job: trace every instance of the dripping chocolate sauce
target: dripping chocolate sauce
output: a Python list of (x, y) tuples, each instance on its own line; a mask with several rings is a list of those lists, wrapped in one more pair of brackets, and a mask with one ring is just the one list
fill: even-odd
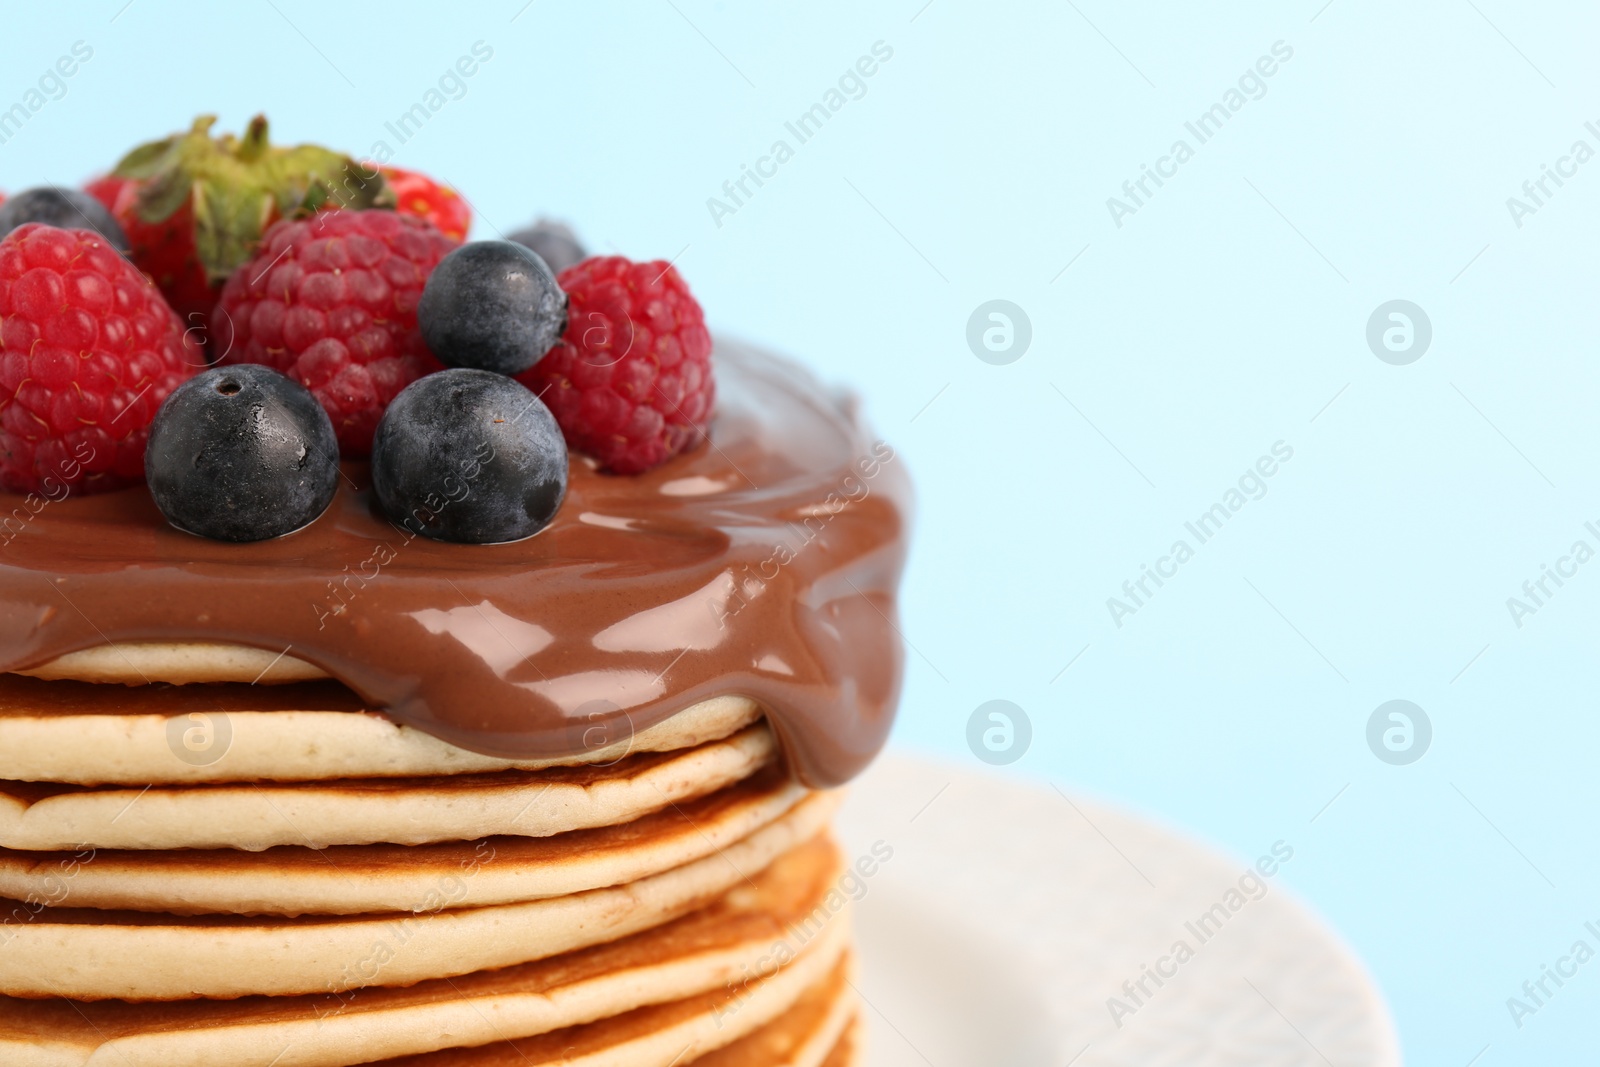
[[(614, 740), (715, 695), (743, 694), (764, 705), (800, 778), (817, 788), (843, 783), (862, 769), (885, 743), (899, 695), (903, 652), (894, 620), (909, 523), (909, 481), (892, 448), (867, 436), (849, 403), (825, 392), (805, 370), (747, 347), (717, 342), (718, 408), (707, 443), (642, 476), (609, 476), (574, 458), (566, 501), (552, 525), (532, 539), (508, 545), (454, 545), (417, 538), (387, 522), (374, 506), (364, 465), (352, 464), (330, 510), (305, 530), (273, 541), (242, 545), (203, 540), (169, 528), (142, 487), (48, 503), (13, 530), (0, 553), (0, 670), (24, 669), (107, 642), (172, 641), (227, 642), (290, 654), (317, 666), (393, 718), (465, 749), (508, 759), (580, 754), (599, 736)], [(0, 494), (0, 517), (22, 501)]]

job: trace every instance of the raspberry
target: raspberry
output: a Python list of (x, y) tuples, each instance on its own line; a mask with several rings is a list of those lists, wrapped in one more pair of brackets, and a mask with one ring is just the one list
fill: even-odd
[(35, 223), (21, 226), (0, 241), (0, 487), (10, 492), (85, 493), (114, 489), (142, 481), (148, 428), (165, 397), (205, 364), (201, 353), (152, 282), (96, 233), (84, 230), (63, 230)]
[(658, 465), (689, 448), (703, 436), (715, 399), (710, 340), (701, 308), (676, 270), (664, 261), (635, 263), (623, 257), (594, 257), (561, 272), (558, 281), (570, 298), (569, 322), (562, 340), (518, 379), (543, 400), (555, 416), (571, 448), (594, 456), (606, 470), (622, 474), (638, 473)]
[(428, 350), (417, 327), (416, 308), (431, 270), (457, 244), (424, 221), (384, 210), (341, 210), (275, 224), (264, 236), (260, 253), (229, 278), (212, 324), (213, 341), (227, 350), (221, 362), (265, 364), (300, 382), (315, 395), (332, 419), (344, 457), (368, 457), (379, 418), (391, 400), (410, 382), (443, 366)]

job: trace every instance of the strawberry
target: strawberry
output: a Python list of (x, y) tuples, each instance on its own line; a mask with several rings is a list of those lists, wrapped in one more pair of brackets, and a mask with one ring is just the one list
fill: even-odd
[(129, 236), (132, 261), (149, 275), (187, 326), (203, 328), (229, 275), (252, 257), (266, 228), (279, 218), (333, 204), (354, 207), (393, 206), (393, 197), (381, 176), (344, 155), (316, 146), (276, 147), (269, 143), (266, 117), (253, 118), (243, 137), (210, 135), (215, 116), (201, 116), (189, 131), (133, 149), (106, 177), (90, 184), (87, 190), (108, 207)]
[(108, 176), (86, 185), (86, 191), (106, 206), (123, 227), (129, 238), (130, 259), (149, 275), (186, 326), (202, 327), (195, 335), (200, 336), (216, 297), (195, 249), (193, 209), (187, 202), (168, 218), (154, 223), (142, 220), (138, 207), (141, 182)]
[(382, 167), (382, 173), (395, 197), (395, 209), (401, 213), (421, 218), (433, 224), (435, 228), (456, 241), (464, 241), (472, 221), (471, 209), (454, 189), (420, 173), (391, 166)]

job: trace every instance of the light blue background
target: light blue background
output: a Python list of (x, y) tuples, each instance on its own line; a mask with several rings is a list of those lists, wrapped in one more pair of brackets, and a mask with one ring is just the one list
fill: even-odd
[[(858, 389), (920, 486), (919, 528), (904, 604), (911, 665), (898, 742), (966, 760), (965, 720), (981, 701), (1007, 697), (1029, 711), (1035, 739), (1011, 772), (1112, 798), (1247, 857), (1284, 837), (1297, 851), (1282, 877), (1344, 933), (1385, 988), (1412, 1063), (1493, 1065), (1574, 1062), (1599, 1050), (1600, 962), (1592, 962), (1518, 1031), (1504, 1003), (1600, 918), (1594, 679), (1600, 561), (1589, 564), (1519, 630), (1504, 601), (1600, 520), (1596, 282), (1600, 160), (1591, 162), (1519, 229), (1505, 202), (1600, 120), (1595, 17), (1584, 5), (1451, 0), (1141, 5), (900, 0), (766, 5), (672, 2), (331, 5), (293, 0), (202, 6), (111, 0), (73, 5), (9, 5), (0, 46), (0, 107), (81, 39), (95, 56), (0, 152), (0, 187), (83, 180), (131, 146), (215, 110), (232, 130), (264, 108), (281, 140), (315, 140), (362, 153), (389, 139), (397, 162), (453, 180), (479, 209), (481, 237), (549, 212), (570, 218), (594, 247), (678, 260), (717, 328), (782, 347)], [(1295, 456), (1139, 613), (1115, 628), (1104, 603), (1280, 439)], [(881, 39), (894, 57), (745, 207), (715, 226), (705, 203)], [(1105, 203), (1280, 39), (1294, 56), (1137, 214), (1114, 226)], [(1363, 738), (1370, 711), (1397, 696), (1425, 707), (1436, 730), (1431, 751), (1411, 767), (1379, 763)], [(1433, 346), (1410, 367), (1380, 363), (1363, 340), (1368, 314), (1393, 297), (1417, 301), (1433, 320)], [(980, 363), (964, 342), (968, 314), (992, 297), (1016, 301), (1032, 319), (1033, 346), (1008, 367)], [(480, 39), (494, 58), (404, 147), (384, 130)]]

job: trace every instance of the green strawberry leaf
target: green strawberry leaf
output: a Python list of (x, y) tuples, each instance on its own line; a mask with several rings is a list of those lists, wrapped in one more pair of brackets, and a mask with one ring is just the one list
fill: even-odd
[(342, 154), (313, 144), (279, 148), (270, 144), (266, 117), (256, 115), (242, 137), (211, 134), (216, 116), (199, 116), (188, 131), (134, 148), (113, 169), (114, 176), (139, 182), (138, 216), (149, 224), (166, 221), (192, 201), (195, 221), (194, 243), (197, 256), (211, 281), (219, 283), (253, 255), (265, 227), (277, 217), (304, 217), (331, 205), (349, 209), (394, 208), (395, 196), (380, 171)]
[(259, 239), (273, 208), (272, 200), (265, 190), (212, 183), (197, 183), (194, 188), (195, 249), (212, 283), (223, 281), (253, 256)]
[(160, 172), (140, 187), (137, 205), (140, 217), (148, 222), (155, 223), (166, 220), (181, 209), (198, 187), (198, 183), (191, 181), (185, 171), (180, 168)]

